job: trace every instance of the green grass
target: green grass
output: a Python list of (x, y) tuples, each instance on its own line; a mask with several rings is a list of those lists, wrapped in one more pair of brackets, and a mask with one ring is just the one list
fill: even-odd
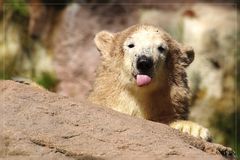
[(7, 6), (7, 10), (8, 9), (17, 14), (20, 16), (28, 17), (27, 16), (29, 15), (26, 2), (25, 0), (5, 0), (4, 3), (5, 6)]
[(49, 73), (43, 72), (45, 73), (40, 74), (42, 75), (36, 79), (36, 82), (40, 85), (49, 90), (51, 90), (55, 87), (58, 82), (59, 81), (55, 78), (57, 77)]

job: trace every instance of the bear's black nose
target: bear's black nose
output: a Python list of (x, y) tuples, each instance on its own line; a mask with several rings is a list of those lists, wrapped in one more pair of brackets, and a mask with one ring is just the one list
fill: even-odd
[(143, 55), (139, 57), (138, 56), (137, 63), (137, 69), (141, 72), (148, 72), (153, 66), (153, 62), (152, 58), (148, 57), (144, 55)]

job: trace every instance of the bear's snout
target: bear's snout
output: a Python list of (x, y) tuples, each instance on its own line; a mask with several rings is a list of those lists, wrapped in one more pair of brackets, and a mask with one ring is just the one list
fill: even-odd
[(140, 56), (137, 58), (136, 66), (137, 68), (140, 73), (148, 73), (153, 67), (153, 59), (150, 57), (148, 57), (144, 55)]

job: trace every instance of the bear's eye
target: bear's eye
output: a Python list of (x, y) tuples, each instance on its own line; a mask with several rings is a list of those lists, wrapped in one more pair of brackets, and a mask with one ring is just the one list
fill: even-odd
[(159, 46), (158, 49), (159, 52), (162, 53), (166, 50), (165, 49), (163, 46)]
[(128, 47), (130, 48), (132, 48), (136, 45), (132, 44), (129, 44)]

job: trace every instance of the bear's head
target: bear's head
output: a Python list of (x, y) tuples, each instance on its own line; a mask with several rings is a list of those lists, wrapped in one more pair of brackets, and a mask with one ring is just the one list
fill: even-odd
[(148, 25), (135, 25), (121, 32), (115, 33), (104, 31), (98, 33), (95, 38), (95, 43), (102, 56), (102, 68), (101, 73), (104, 70), (113, 76), (117, 76), (116, 81), (127, 87), (144, 90), (153, 89), (162, 85), (166, 85), (166, 83), (181, 83), (178, 85), (187, 85), (185, 73), (185, 68), (194, 60), (194, 52), (192, 48), (182, 45), (169, 36), (166, 32), (159, 28)]

